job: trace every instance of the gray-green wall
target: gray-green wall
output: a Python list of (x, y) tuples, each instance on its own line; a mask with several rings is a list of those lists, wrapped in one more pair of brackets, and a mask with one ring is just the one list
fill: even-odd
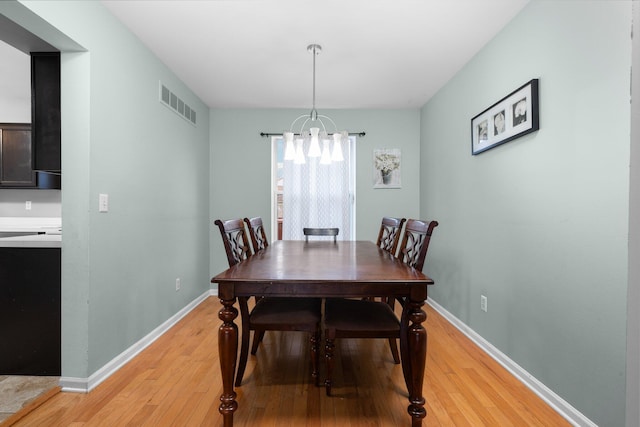
[[(209, 200), (209, 109), (117, 20), (98, 2), (8, 2), (0, 3), (1, 12), (62, 50), (62, 138), (63, 188), (62, 192), (63, 252), (62, 303), (63, 377), (86, 379), (209, 289), (209, 237), (207, 232)], [(194, 126), (158, 102), (159, 79), (197, 111), (198, 125)], [(97, 213), (99, 193), (109, 193), (110, 209), (109, 213)], [(71, 53), (62, 39), (73, 41), (83, 48)], [(181, 291), (175, 292), (175, 279), (182, 278)]]
[[(426, 268), (436, 282), (429, 296), (601, 427), (625, 425), (625, 372), (629, 201), (631, 2), (622, 1), (533, 1), (421, 110), (421, 215), (436, 218), (440, 221)], [(476, 156), (470, 155), (470, 119), (531, 78), (540, 78), (540, 130)], [(488, 296), (488, 313), (480, 311), (480, 294)]]
[[(380, 217), (385, 216), (419, 217), (420, 165), (419, 161), (420, 121), (419, 109), (401, 109), (397, 110), (322, 110), (318, 112), (331, 117), (340, 129), (346, 129), (351, 132), (365, 131), (367, 135), (356, 140), (356, 239), (375, 240), (380, 226)], [(294, 119), (307, 111), (280, 109), (247, 110), (241, 109), (213, 109), (211, 113), (211, 220), (221, 219), (261, 216), (268, 222), (271, 214), (270, 178), (271, 170), (271, 150), (270, 139), (261, 137), (260, 132), (281, 132), (288, 129)], [(372, 176), (372, 161), (374, 148), (400, 148), (402, 156), (402, 189), (373, 189)], [(219, 231), (211, 228), (211, 274), (215, 275), (228, 267)]]

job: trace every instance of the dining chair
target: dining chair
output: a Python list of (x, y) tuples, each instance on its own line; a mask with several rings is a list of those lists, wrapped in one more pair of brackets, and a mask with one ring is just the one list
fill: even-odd
[(245, 224), (241, 219), (235, 220), (236, 219), (222, 221), (218, 218), (214, 223), (217, 225), (221, 233), (222, 238), (228, 262), (230, 267), (246, 259), (252, 255), (251, 248), (245, 230)]
[[(377, 246), (395, 256), (396, 256), (398, 244), (401, 238), (402, 227), (406, 221), (406, 218), (383, 217), (381, 223), (376, 243)], [(399, 362), (399, 354), (397, 344), (397, 340), (394, 338), (389, 338), (389, 344), (395, 364)], [(388, 303), (393, 311), (395, 303), (394, 298), (381, 296), (379, 297), (367, 297), (363, 299), (374, 301), (378, 298), (382, 301)]]
[(377, 246), (395, 256), (397, 251), (397, 247), (400, 240), (402, 228), (407, 219), (401, 218), (383, 217), (376, 243)]
[[(386, 338), (395, 342), (400, 338), (400, 321), (394, 312), (393, 305), (386, 301), (378, 301), (334, 298), (326, 299), (324, 320), (325, 328), (325, 351), (326, 371), (325, 388), (327, 396), (331, 396), (333, 364), (336, 338)], [(410, 219), (406, 223), (404, 234), (398, 250), (397, 259), (421, 272), (424, 264), (433, 229), (438, 225), (438, 221), (426, 221)], [(396, 353), (392, 352), (394, 364), (400, 363), (396, 347)], [(404, 301), (400, 301), (405, 308)], [(403, 316), (406, 314), (403, 308)]]
[(255, 217), (250, 219), (248, 218), (244, 218), (244, 222), (246, 223), (248, 229), (252, 244), (254, 253), (260, 250), (264, 249), (268, 246), (268, 242), (262, 219), (261, 217)]
[[(244, 221), (247, 226), (252, 244), (254, 254), (261, 250), (265, 249), (268, 245), (268, 242), (261, 217), (255, 217), (250, 219), (245, 217)], [(254, 332), (254, 338), (252, 348), (252, 354), (256, 353), (258, 345), (262, 340), (264, 336), (264, 330), (259, 332)], [(260, 300), (260, 297), (256, 298)]]
[[(309, 332), (310, 336), (311, 357), (312, 365), (312, 377), (315, 385), (319, 385), (318, 367), (319, 363), (319, 348), (321, 312), (321, 300), (316, 298), (283, 298), (255, 296), (255, 303), (250, 311), (247, 297), (238, 297), (242, 326), (240, 358), (238, 364), (235, 383), (236, 388), (241, 385), (248, 358), (250, 336), (250, 332), (254, 330), (254, 336), (251, 354), (255, 354), (266, 330)], [(222, 220), (218, 219), (214, 222), (219, 228), (224, 245), (230, 267), (246, 260), (249, 256), (253, 256), (245, 230), (245, 223), (242, 219)], [(257, 230), (252, 227), (249, 219), (250, 232), (254, 234)], [(269, 245), (265, 237), (263, 244), (265, 248)]]
[(333, 236), (334, 242), (337, 242), (337, 236), (339, 233), (339, 228), (303, 228), (303, 233), (305, 237), (305, 241), (308, 241), (308, 236)]

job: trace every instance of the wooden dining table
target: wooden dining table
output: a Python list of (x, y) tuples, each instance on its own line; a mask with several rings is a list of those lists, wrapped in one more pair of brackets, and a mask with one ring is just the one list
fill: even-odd
[(218, 284), (218, 295), (223, 306), (218, 315), (222, 323), (219, 329), (219, 356), (223, 387), (219, 411), (223, 417), (225, 427), (233, 426), (233, 416), (238, 407), (234, 385), (238, 347), (238, 328), (234, 321), (238, 315), (238, 310), (235, 306), (238, 297), (264, 296), (281, 297), (349, 297), (392, 296), (402, 303), (400, 350), (403, 373), (408, 392), (408, 412), (413, 427), (421, 426), (426, 413), (422, 391), (427, 349), (427, 334), (422, 324), (427, 318), (422, 308), (427, 298), (427, 287), (435, 282), (420, 271), (406, 265), (370, 241), (319, 241), (276, 241), (265, 249), (213, 277), (210, 282)]

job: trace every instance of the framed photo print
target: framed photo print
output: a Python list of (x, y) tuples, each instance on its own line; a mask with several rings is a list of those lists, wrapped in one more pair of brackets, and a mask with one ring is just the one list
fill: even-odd
[(471, 119), (472, 145), (472, 154), (475, 155), (539, 129), (538, 79), (533, 79)]
[(373, 149), (373, 188), (401, 188), (401, 149)]

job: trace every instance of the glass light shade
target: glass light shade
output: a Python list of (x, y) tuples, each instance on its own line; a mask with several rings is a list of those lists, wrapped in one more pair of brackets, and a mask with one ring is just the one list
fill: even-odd
[(296, 149), (294, 163), (297, 164), (305, 164), (306, 162), (304, 155), (303, 148), (303, 139), (299, 137), (296, 141)]
[(293, 132), (284, 132), (283, 135), (285, 139), (285, 145), (284, 160), (294, 160), (295, 158), (296, 150), (295, 150), (293, 138), (294, 136)]
[(331, 158), (329, 145), (330, 141), (326, 139), (323, 139), (323, 148), (321, 157), (320, 162), (320, 164), (330, 164), (331, 162)]
[(341, 143), (342, 135), (338, 133), (334, 133), (333, 135), (334, 143), (331, 159), (333, 161), (343, 161), (344, 159), (341, 147)]
[(310, 128), (311, 138), (311, 142), (308, 153), (308, 157), (319, 157), (321, 156), (321, 152), (319, 144), (319, 139), (318, 135), (320, 129), (315, 127), (314, 128)]

